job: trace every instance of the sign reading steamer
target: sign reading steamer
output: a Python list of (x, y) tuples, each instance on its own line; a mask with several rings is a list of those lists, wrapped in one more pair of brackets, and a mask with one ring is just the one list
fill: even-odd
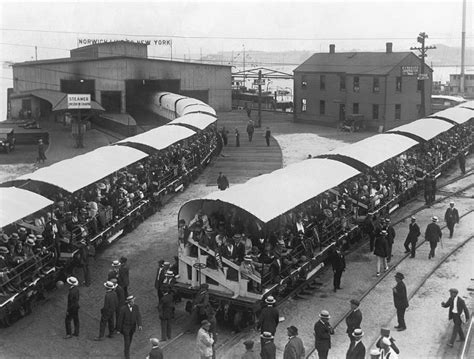
[(89, 94), (68, 94), (67, 97), (67, 108), (70, 109), (91, 109), (91, 95)]

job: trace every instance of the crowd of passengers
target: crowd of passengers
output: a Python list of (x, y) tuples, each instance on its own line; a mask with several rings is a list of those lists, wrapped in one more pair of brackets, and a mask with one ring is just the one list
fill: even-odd
[(38, 212), (28, 229), (24, 227), (17, 227), (5, 233), (0, 233), (0, 294), (17, 291), (18, 284), (27, 277), (32, 278), (35, 271), (29, 271), (29, 275), (20, 276), (26, 267), (40, 268), (44, 259), (50, 259), (54, 262), (60, 252), (70, 250), (82, 240), (87, 240), (90, 235), (96, 235), (106, 228), (115, 219), (125, 215), (144, 199), (160, 200), (154, 196), (175, 181), (185, 179), (192, 169), (198, 167), (205, 158), (216, 149), (217, 142), (216, 131), (212, 128), (196, 134), (185, 144), (174, 144), (156, 154), (150, 156), (136, 164), (120, 171), (86, 188), (69, 195), (58, 192), (53, 198), (55, 202), (50, 212)]

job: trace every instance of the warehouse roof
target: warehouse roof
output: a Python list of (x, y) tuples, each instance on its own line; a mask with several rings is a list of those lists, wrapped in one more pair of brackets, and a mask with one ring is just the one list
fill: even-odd
[[(413, 56), (417, 59), (416, 55), (411, 52), (393, 52), (389, 53), (385, 52), (338, 52), (334, 53), (318, 53), (314, 54), (294, 70), (294, 72), (314, 72), (339, 73), (377, 75), (385, 75), (398, 65), (407, 57)], [(427, 66), (425, 67), (432, 70)]]

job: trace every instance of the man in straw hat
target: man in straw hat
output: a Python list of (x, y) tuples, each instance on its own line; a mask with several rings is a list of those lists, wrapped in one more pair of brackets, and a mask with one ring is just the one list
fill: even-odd
[(432, 221), (427, 227), (425, 233), (425, 240), (429, 242), (430, 246), (430, 250), (428, 258), (430, 259), (434, 257), (435, 255), (435, 250), (437, 246), (438, 242), (440, 242), (442, 235), (441, 229), (437, 223), (438, 221), (438, 217), (434, 216), (432, 217)]
[[(409, 232), (404, 243), (405, 251), (405, 253), (411, 253), (410, 258), (414, 258), (415, 257), (416, 249), (416, 245), (419, 237), (421, 233), (420, 229), (416, 222), (416, 217), (412, 216), (411, 218), (411, 222), (409, 225)], [(409, 246), (411, 246), (411, 250), (410, 248)]]
[(329, 322), (330, 316), (329, 312), (326, 310), (322, 310), (319, 315), (319, 320), (315, 323), (314, 327), (315, 345), (315, 349), (317, 350), (319, 359), (327, 359), (329, 350), (331, 347), (331, 335), (334, 334), (334, 330)]
[(210, 331), (211, 324), (208, 320), (204, 320), (201, 322), (201, 326), (197, 334), (196, 343), (201, 359), (211, 359), (213, 356), (213, 349), (214, 339), (212, 334)]
[(114, 328), (114, 318), (118, 304), (118, 300), (117, 295), (115, 291), (115, 285), (112, 281), (108, 281), (103, 284), (106, 290), (103, 307), (101, 310), (101, 316), (99, 334), (100, 335), (93, 340), (99, 341), (103, 340), (106, 325), (108, 324), (109, 332), (108, 338), (113, 338)]
[(459, 333), (460, 341), (465, 341), (465, 337), (462, 328), (462, 321), (461, 316), (464, 311), (466, 322), (469, 320), (469, 312), (463, 299), (458, 296), (458, 291), (456, 288), (452, 288), (449, 290), (450, 294), (450, 298), (445, 302), (441, 303), (442, 307), (449, 308), (449, 320), (453, 320), (454, 325), (453, 330), (448, 346), (453, 347), (454, 341)]
[(159, 346), (159, 340), (156, 338), (150, 338), (150, 342), (152, 346), (152, 348), (151, 350), (146, 358), (147, 359), (162, 359), (164, 358), (162, 350)]
[(394, 327), (399, 331), (406, 330), (406, 325), (404, 317), (405, 312), (409, 305), (407, 296), (407, 292), (406, 287), (403, 281), (404, 277), (403, 273), (397, 272), (395, 277), (397, 284), (393, 289), (393, 293), (394, 305), (396, 309), (397, 313), (398, 325)]
[(274, 343), (274, 336), (269, 332), (263, 332), (260, 337), (261, 337), (261, 350), (260, 355), (262, 359), (275, 359), (276, 357), (276, 347)]
[(304, 345), (302, 341), (298, 336), (298, 330), (295, 326), (291, 326), (287, 328), (287, 334), (289, 339), (284, 349), (283, 359), (305, 359), (305, 350)]
[(120, 267), (120, 261), (118, 260), (114, 260), (111, 265), (112, 267), (113, 268), (109, 271), (107, 279), (109, 282), (112, 278), (116, 278), (118, 280), (119, 271)]
[(79, 325), (80, 327), (78, 311), (80, 307), (79, 304), (79, 296), (80, 296), (78, 287), (79, 283), (77, 279), (71, 276), (67, 278), (67, 282), (70, 286), (68, 294), (67, 305), (67, 309), (65, 321), (66, 333), (65, 339), (72, 338), (71, 331), (71, 320), (74, 324), (74, 336), (79, 336)]
[(378, 353), (382, 359), (398, 359), (398, 356), (391, 346), (391, 342), (388, 338), (384, 337), (380, 342), (380, 352)]
[(140, 311), (138, 305), (135, 304), (135, 298), (133, 295), (129, 295), (126, 300), (126, 304), (121, 308), (118, 322), (117, 326), (119, 330), (122, 334), (124, 338), (124, 355), (126, 359), (130, 359), (130, 348), (133, 336), (137, 328), (140, 332), (142, 329), (142, 321)]
[(265, 306), (261, 311), (257, 325), (257, 329), (260, 329), (261, 335), (265, 332), (269, 332), (273, 335), (275, 335), (276, 329), (279, 323), (279, 312), (274, 306), (276, 302), (273, 296), (268, 296), (265, 300)]
[(351, 334), (354, 339), (354, 341), (352, 341), (346, 354), (346, 359), (365, 359), (366, 349), (364, 345), (361, 340), (364, 335), (364, 332), (360, 329), (355, 329)]

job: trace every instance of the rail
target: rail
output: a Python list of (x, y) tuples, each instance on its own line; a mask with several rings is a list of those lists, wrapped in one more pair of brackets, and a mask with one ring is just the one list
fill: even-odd
[(473, 316), (474, 312), (472, 312), (471, 315), (469, 327), (463, 344), (462, 351), (460, 357), (460, 359), (467, 359), (472, 357), (470, 351), (472, 339), (472, 337), (474, 330), (473, 328), (474, 320)]

